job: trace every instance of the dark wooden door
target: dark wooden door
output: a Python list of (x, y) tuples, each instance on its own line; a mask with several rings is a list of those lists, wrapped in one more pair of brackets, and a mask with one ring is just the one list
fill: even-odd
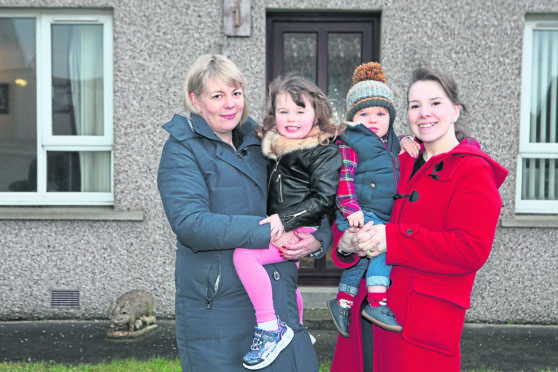
[[(267, 86), (277, 76), (292, 72), (297, 73), (315, 82), (332, 100), (334, 111), (338, 119), (344, 117), (345, 109), (345, 97), (352, 84), (352, 75), (355, 68), (361, 63), (380, 60), (380, 15), (376, 13), (292, 13), (267, 12), (266, 47), (266, 74)], [(331, 248), (325, 258), (318, 260), (302, 259), (299, 272), (299, 284), (328, 286), (338, 284), (341, 272), (331, 261)]]

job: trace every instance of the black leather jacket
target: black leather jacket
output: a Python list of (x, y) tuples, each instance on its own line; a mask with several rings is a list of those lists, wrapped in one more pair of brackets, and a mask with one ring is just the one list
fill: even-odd
[(266, 140), (273, 142), (268, 135), (262, 140), (262, 147), (265, 155), (272, 158), (268, 170), (268, 204), (267, 211), (268, 215), (278, 213), (286, 232), (302, 226), (319, 226), (324, 215), (329, 215), (334, 211), (342, 160), (340, 150), (336, 144), (321, 145), (314, 137), (297, 140), (286, 147), (280, 145), (272, 146), (271, 153), (266, 153)]

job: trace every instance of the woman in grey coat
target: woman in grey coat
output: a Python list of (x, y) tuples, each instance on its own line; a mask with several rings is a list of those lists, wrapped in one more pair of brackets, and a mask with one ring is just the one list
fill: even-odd
[[(260, 225), (259, 221), (266, 216), (267, 161), (262, 155), (259, 141), (254, 131), (256, 124), (248, 115), (244, 97), (245, 79), (235, 64), (225, 57), (218, 55), (204, 55), (192, 65), (186, 79), (185, 100), (188, 117), (176, 115), (163, 126), (170, 136), (163, 149), (158, 174), (158, 186), (167, 217), (177, 240), (175, 275), (176, 294), (175, 307), (177, 342), (183, 371), (247, 371), (241, 366), (246, 344), (250, 344), (254, 333), (255, 316), (252, 305), (236, 273), (232, 258), (234, 249), (238, 247), (259, 249), (269, 246), (271, 236), (269, 224)], [(288, 261), (266, 266), (272, 280), (275, 307), (280, 318), (296, 332), (293, 341), (280, 355), (275, 362), (261, 371), (318, 371), (318, 362), (307, 331), (299, 322), (296, 294), (297, 268), (293, 262)], [(326, 219), (315, 234), (300, 234), (296, 244), (282, 244), (284, 257), (292, 260), (307, 256), (316, 258), (324, 255), (331, 239), (329, 226)]]

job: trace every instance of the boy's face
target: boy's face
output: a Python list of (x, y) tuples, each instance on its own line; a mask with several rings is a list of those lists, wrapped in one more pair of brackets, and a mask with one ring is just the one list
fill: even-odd
[(390, 122), (389, 113), (387, 109), (383, 107), (373, 106), (375, 107), (368, 107), (360, 110), (354, 115), (353, 120), (356, 123), (361, 123), (367, 127), (370, 130), (380, 137), (385, 136), (388, 131)]

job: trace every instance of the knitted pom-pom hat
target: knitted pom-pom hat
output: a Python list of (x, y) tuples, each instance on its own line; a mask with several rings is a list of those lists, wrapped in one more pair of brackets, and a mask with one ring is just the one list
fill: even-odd
[(386, 79), (382, 68), (380, 64), (375, 62), (370, 62), (361, 65), (356, 68), (353, 74), (353, 85), (347, 94), (346, 103), (346, 121), (353, 121), (354, 115), (360, 110), (364, 108), (378, 106), (385, 107), (389, 113), (390, 127), (395, 119), (395, 109), (393, 103), (394, 98), (393, 94), (386, 84)]

